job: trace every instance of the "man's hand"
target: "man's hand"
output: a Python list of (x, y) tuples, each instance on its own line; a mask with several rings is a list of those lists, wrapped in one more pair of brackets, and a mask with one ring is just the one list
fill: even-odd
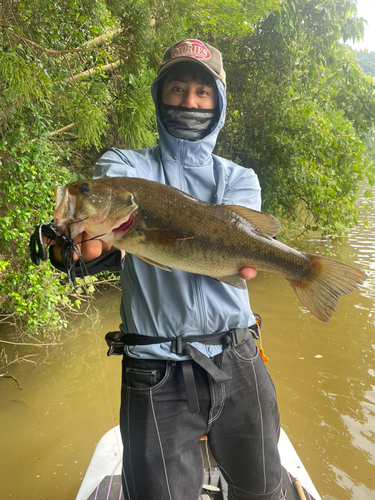
[[(98, 239), (93, 240), (88, 238), (90, 237), (84, 232), (77, 236), (74, 240), (77, 244), (83, 260), (85, 263), (89, 263), (108, 251), (113, 247), (110, 244)], [(61, 253), (61, 245), (57, 244), (54, 240), (47, 240), (47, 238), (43, 237), (43, 243), (48, 244), (55, 247), (53, 249), (53, 253), (54, 259), (58, 262), (62, 262)], [(77, 262), (78, 258), (76, 253), (73, 253), (73, 260)], [(123, 258), (126, 252), (122, 251), (122, 256)]]
[(257, 274), (257, 270), (253, 268), (244, 268), (239, 271), (239, 276), (242, 278), (246, 280), (255, 278)]

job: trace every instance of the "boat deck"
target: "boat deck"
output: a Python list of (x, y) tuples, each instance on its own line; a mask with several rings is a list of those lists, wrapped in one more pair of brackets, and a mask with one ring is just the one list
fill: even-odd
[[(115, 475), (113, 476), (105, 476), (104, 478), (87, 499), (88, 500), (125, 500), (122, 492), (121, 475)], [(299, 500), (299, 499), (293, 485), (295, 478), (283, 467), (282, 476), (282, 489), (284, 493), (283, 500)], [(204, 495), (209, 496), (203, 500), (227, 500), (227, 488), (225, 484), (224, 486), (222, 477), (219, 484), (221, 487), (219, 492), (213, 492), (203, 488), (202, 495), (202, 500)], [(311, 495), (304, 487), (303, 489), (306, 499), (307, 500), (318, 500)]]
[[(119, 428), (117, 427), (107, 432), (99, 442), (91, 461), (77, 496), (75, 500), (124, 500), (122, 489), (121, 480), (122, 449)], [(302, 486), (306, 500), (322, 500), (285, 432), (282, 429), (279, 444), (279, 450), (283, 467), (282, 472), (282, 489), (284, 493), (282, 500), (300, 500), (294, 486), (294, 482), (297, 477)], [(212, 487), (202, 489), (201, 500), (228, 500), (227, 485), (218, 468), (214, 467), (209, 470), (205, 470), (204, 483)]]

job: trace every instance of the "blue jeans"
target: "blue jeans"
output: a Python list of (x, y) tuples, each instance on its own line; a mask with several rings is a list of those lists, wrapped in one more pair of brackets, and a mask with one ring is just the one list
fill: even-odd
[[(203, 368), (193, 362), (196, 386), (200, 409), (195, 415), (188, 410), (185, 387), (180, 362), (157, 360), (141, 360), (124, 356), (120, 419), (120, 425), (124, 449), (122, 481), (125, 500), (198, 500), (203, 480), (203, 465), (199, 442), (201, 437), (206, 435), (212, 453), (229, 485), (229, 500), (279, 500), (281, 495), (281, 466), (277, 447), (280, 424), (275, 388), (251, 336), (250, 337), (231, 349), (233, 364), (233, 380), (217, 384)], [(222, 355), (212, 358), (219, 367)]]

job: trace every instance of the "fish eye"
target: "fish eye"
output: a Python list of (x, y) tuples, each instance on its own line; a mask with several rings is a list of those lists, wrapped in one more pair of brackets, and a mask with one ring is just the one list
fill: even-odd
[(82, 193), (87, 192), (91, 189), (90, 188), (88, 183), (83, 183), (79, 188), (79, 192)]

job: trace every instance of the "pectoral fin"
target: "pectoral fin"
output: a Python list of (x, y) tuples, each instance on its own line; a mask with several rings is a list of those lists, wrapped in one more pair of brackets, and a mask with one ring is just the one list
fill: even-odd
[(224, 205), (224, 207), (238, 215), (246, 220), (255, 227), (258, 231), (264, 235), (272, 237), (279, 233), (281, 228), (280, 223), (276, 218), (269, 214), (257, 211), (244, 207), (240, 206)]
[(225, 276), (221, 277), (215, 277), (213, 278), (219, 281), (220, 281), (237, 288), (242, 289), (246, 289), (246, 281), (239, 276), (238, 274), (234, 274), (234, 275)]
[(171, 270), (167, 267), (162, 264), (161, 264), (150, 259), (136, 254), (134, 254), (135, 256), (149, 264), (155, 267), (157, 267), (165, 271), (171, 272)]

